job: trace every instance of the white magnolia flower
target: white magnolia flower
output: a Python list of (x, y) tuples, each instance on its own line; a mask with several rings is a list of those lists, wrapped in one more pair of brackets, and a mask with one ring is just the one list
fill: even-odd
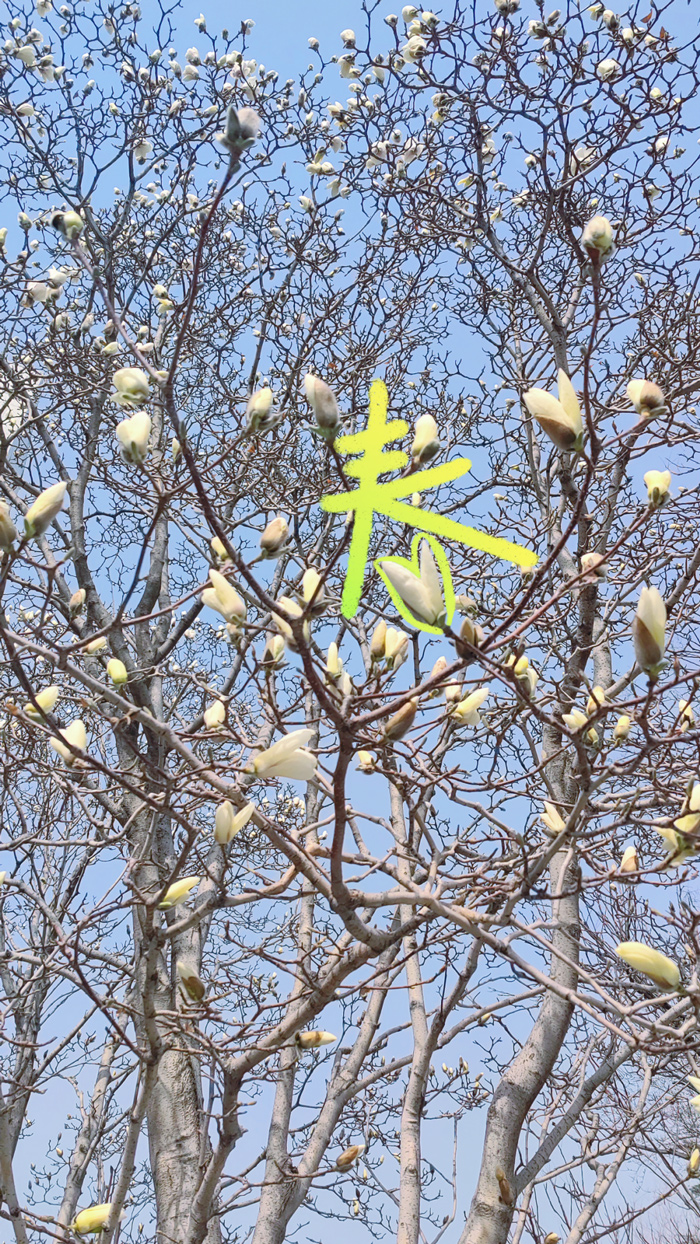
[(62, 739), (52, 737), (49, 741), (51, 748), (62, 757), (66, 766), (71, 767), (77, 759), (68, 744), (79, 751), (84, 751), (87, 745), (86, 729), (82, 720), (76, 719), (67, 726), (61, 728)]
[(667, 618), (665, 603), (657, 588), (642, 587), (632, 630), (636, 660), (641, 668), (653, 676), (658, 674), (663, 659), (665, 643), (665, 630)]
[(245, 622), (247, 615), (247, 610), (245, 602), (240, 596), (234, 587), (224, 575), (213, 569), (209, 570), (209, 579), (212, 587), (204, 589), (200, 598), (203, 604), (217, 612), (230, 624), (239, 625)]
[(580, 451), (583, 443), (583, 425), (577, 396), (569, 378), (563, 370), (558, 370), (558, 399), (548, 392), (538, 388), (532, 388), (525, 393), (524, 400), (529, 412), (556, 446), (563, 451)]
[(249, 767), (256, 777), (265, 778), (280, 777), (308, 781), (314, 776), (317, 766), (317, 758), (304, 748), (313, 735), (313, 730), (304, 727), (286, 735), (271, 747), (253, 758)]
[(439, 572), (429, 542), (424, 539), (421, 543), (419, 559), (420, 573), (416, 574), (404, 564), (387, 559), (380, 560), (379, 564), (385, 576), (397, 593), (408, 611), (417, 619), (429, 625), (442, 625), (446, 620), (446, 611), (442, 593)]
[(59, 482), (44, 490), (27, 511), (25, 518), (25, 534), (27, 538), (40, 538), (51, 524), (63, 507), (67, 486), (66, 482)]
[(451, 714), (462, 723), (469, 726), (477, 726), (481, 719), (479, 710), (491, 692), (489, 687), (480, 687), (473, 691), (464, 699), (455, 705)]
[(145, 411), (138, 411), (133, 415), (123, 420), (117, 425), (115, 432), (119, 445), (122, 457), (126, 462), (137, 465), (143, 464), (147, 455), (152, 425), (150, 416)]

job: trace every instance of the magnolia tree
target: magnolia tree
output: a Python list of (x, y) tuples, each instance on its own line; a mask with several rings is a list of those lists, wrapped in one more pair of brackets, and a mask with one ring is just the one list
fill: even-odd
[(2, 879), (0, 1178), (5, 1239), (74, 1241), (76, 1235), (174, 1244), (327, 1239), (329, 1220), (348, 1220), (347, 1235), (410, 1244), (628, 1240), (660, 1201), (681, 1225), (700, 1161), (688, 1075), (700, 1090), (698, 923), (691, 887), (700, 822), (697, 704), (700, 545), (693, 454), (700, 432), (693, 395), (699, 384), (697, 162), (691, 107), (699, 86), (694, 32), (679, 7), (545, 11), (528, 0), (392, 16), (372, 9), (330, 49), (309, 38), (309, 65), (287, 82), (261, 63), (266, 37), (249, 22), (221, 32), (184, 12), (46, 1), (6, 7), (0, 85), (5, 122), (1, 388)]

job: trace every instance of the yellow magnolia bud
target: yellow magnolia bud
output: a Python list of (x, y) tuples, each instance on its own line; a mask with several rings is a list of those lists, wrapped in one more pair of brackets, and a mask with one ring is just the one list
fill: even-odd
[(688, 1175), (695, 1175), (700, 1167), (700, 1149), (696, 1148), (691, 1153), (688, 1164)]
[(276, 558), (286, 549), (289, 533), (288, 524), (282, 516), (277, 516), (265, 528), (260, 539), (261, 556), (266, 559)]
[(644, 586), (641, 591), (637, 610), (632, 629), (635, 654), (638, 664), (653, 677), (657, 676), (663, 659), (665, 642), (665, 631), (667, 616), (665, 604), (657, 588)]
[(644, 474), (644, 482), (648, 491), (648, 498), (650, 506), (655, 509), (659, 508), (665, 504), (669, 498), (669, 493), (672, 475), (670, 471), (663, 471), (651, 470)]
[(78, 238), (84, 229), (84, 222), (75, 210), (66, 212), (56, 212), (51, 216), (50, 221), (51, 227), (55, 229), (69, 240), (74, 240)]
[(603, 688), (599, 686), (594, 686), (587, 702), (586, 713), (589, 717), (595, 715), (606, 703), (605, 693)]
[(4, 551), (8, 551), (11, 547), (18, 534), (16, 527), (9, 515), (9, 508), (4, 502), (0, 502), (0, 546)]
[(351, 1145), (343, 1151), (336, 1160), (335, 1165), (336, 1169), (341, 1172), (349, 1170), (355, 1163), (366, 1147), (364, 1144)]
[[(272, 619), (274, 624), (284, 638), (288, 646), (292, 651), (297, 652), (298, 648), (291, 626), (284, 618), (274, 612)], [(278, 605), (289, 618), (300, 619), (303, 612), (302, 607), (294, 600), (286, 596), (281, 596), (278, 601)], [(310, 629), (308, 621), (304, 621), (302, 631), (304, 641), (308, 644), (310, 637)]]
[(409, 636), (395, 628), (388, 627), (386, 631), (385, 638), (385, 658), (387, 669), (396, 671), (407, 660), (410, 642)]
[(168, 910), (177, 906), (185, 902), (191, 890), (199, 884), (200, 876), (188, 876), (176, 882), (168, 888), (161, 902), (157, 903), (160, 910)]
[(326, 671), (328, 678), (334, 681), (340, 678), (343, 671), (343, 660), (339, 657), (337, 644), (334, 640), (329, 646), (327, 655), (326, 666)]
[(643, 418), (662, 413), (667, 409), (665, 396), (659, 386), (652, 382), (642, 379), (634, 379), (629, 382), (626, 390), (627, 396), (639, 415)]
[(34, 706), (31, 702), (25, 705), (25, 713), (36, 720), (42, 720), (44, 715), (51, 712), (55, 705), (60, 695), (60, 687), (52, 685), (36, 693), (35, 698), (39, 711)]
[(619, 870), (622, 873), (635, 872), (639, 870), (639, 861), (636, 846), (632, 845), (625, 849), (620, 861)]
[(216, 808), (214, 836), (215, 841), (221, 845), (225, 845), (234, 839), (237, 835), (249, 822), (255, 810), (255, 804), (248, 802), (241, 811), (236, 812), (229, 800), (225, 800)]
[(123, 662), (115, 658), (111, 658), (107, 665), (107, 672), (113, 683), (117, 686), (124, 684), (128, 681), (128, 672)]
[[(448, 666), (448, 662), (444, 656), (440, 656), (435, 662), (430, 674), (431, 679), (442, 675)], [(436, 698), (441, 694), (442, 688), (437, 685), (430, 693), (430, 698)]]
[(250, 395), (246, 409), (246, 430), (252, 434), (258, 433), (262, 434), (269, 430), (277, 421), (277, 417), (271, 414), (271, 410), (273, 402), (273, 393), (271, 388), (265, 387)]
[(223, 562), (230, 560), (225, 547), (221, 539), (217, 536), (214, 536), (210, 542), (210, 547), (213, 555), (219, 562)]
[(79, 1234), (100, 1233), (107, 1222), (112, 1207), (112, 1203), (105, 1203), (86, 1208), (78, 1213), (72, 1224), (72, 1229)]
[(302, 599), (309, 612), (314, 616), (322, 615), (326, 607), (326, 601), (324, 585), (321, 576), (315, 568), (310, 568), (305, 571), (302, 581)]
[(285, 664), (284, 657), (286, 645), (283, 635), (279, 634), (272, 634), (267, 636), (265, 646), (261, 660), (261, 665), (272, 668), (280, 668)]
[(432, 415), (426, 413), (418, 419), (415, 426), (414, 437), (411, 447), (412, 460), (415, 465), (421, 465), (429, 461), (440, 452), (441, 446), (439, 438), (437, 423)]
[(299, 1049), (304, 1050), (318, 1048), (332, 1043), (336, 1041), (337, 1037), (329, 1032), (321, 1030), (310, 1030), (306, 1031), (297, 1032), (294, 1039), (295, 1043)]
[(604, 580), (607, 576), (607, 566), (602, 554), (595, 552), (586, 553), (581, 556), (581, 567), (583, 572), (587, 574), (592, 575), (597, 579)]
[(549, 1232), (545, 1237), (542, 1244), (559, 1244), (561, 1237), (555, 1232)]
[(122, 458), (130, 464), (139, 465), (144, 462), (148, 451), (148, 445), (152, 426), (150, 417), (146, 412), (138, 411), (132, 416), (121, 421), (116, 428), (116, 435), (120, 448)]
[(678, 710), (680, 717), (680, 728), (681, 732), (685, 732), (693, 727), (695, 720), (693, 708), (688, 701), (681, 699), (678, 703)]
[(385, 741), (398, 741), (410, 730), (414, 722), (419, 701), (413, 697), (387, 721), (383, 728), (383, 737)]
[(189, 998), (196, 1002), (201, 1002), (206, 994), (206, 987), (204, 983), (192, 967), (180, 959), (176, 963), (176, 968), (180, 979), (184, 989)]
[[(582, 236), (582, 244), (591, 259), (598, 262), (605, 262), (615, 251), (615, 234), (609, 221), (604, 216), (594, 216), (585, 226)], [(604, 66), (617, 64), (613, 61), (603, 61), (598, 66), (598, 72), (602, 77)]]
[(77, 758), (69, 746), (79, 751), (85, 751), (87, 744), (87, 738), (85, 724), (77, 718), (67, 726), (61, 728), (62, 738), (53, 737), (48, 741), (51, 747), (63, 760), (68, 767), (72, 767)]
[(25, 534), (28, 539), (41, 537), (59, 513), (63, 507), (67, 487), (66, 483), (62, 481), (51, 486), (42, 492), (27, 511), (25, 517)]
[(615, 954), (634, 969), (646, 975), (660, 987), (666, 989), (677, 990), (680, 983), (680, 972), (678, 966), (664, 954), (639, 942), (626, 942), (618, 945)]
[(552, 835), (556, 836), (562, 832), (567, 825), (556, 808), (551, 802), (544, 801), (544, 807), (545, 811), (541, 814), (540, 818)]
[(221, 700), (217, 700), (203, 713), (203, 720), (207, 729), (213, 730), (225, 723), (226, 717), (226, 706)]
[(69, 602), (69, 611), (71, 617), (76, 617), (83, 609), (86, 599), (86, 589), (80, 588), (71, 595)]
[(357, 754), (357, 758), (358, 762), (357, 767), (360, 771), (366, 774), (369, 774), (375, 772), (376, 763), (372, 754), (366, 751), (359, 751)]
[(370, 655), (372, 662), (379, 662), (385, 657), (385, 643), (387, 632), (387, 625), (384, 619), (380, 619), (376, 626), (372, 635), (370, 646)]
[(631, 727), (631, 719), (626, 715), (621, 715), (618, 719), (613, 732), (613, 738), (619, 741), (623, 741), (628, 737)]
[(85, 648), (85, 652), (89, 655), (93, 655), (107, 648), (107, 640), (105, 636), (100, 636), (89, 642)]
[(171, 443), (171, 450), (173, 464), (177, 461), (181, 454), (181, 446), (180, 442), (177, 438), (173, 437)]
[(137, 407), (143, 405), (149, 396), (149, 389), (148, 376), (141, 369), (133, 367), (128, 367), (117, 370), (114, 374), (113, 381), (117, 394), (111, 399), (123, 407)]

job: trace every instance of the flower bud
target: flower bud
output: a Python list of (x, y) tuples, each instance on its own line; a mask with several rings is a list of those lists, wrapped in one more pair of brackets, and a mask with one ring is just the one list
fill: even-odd
[(302, 599), (308, 611), (314, 616), (319, 616), (325, 611), (326, 605), (325, 589), (320, 573), (314, 568), (310, 568), (305, 571), (302, 581)]
[(25, 517), (25, 537), (37, 539), (43, 535), (51, 523), (57, 516), (63, 507), (67, 486), (66, 482), (60, 482), (51, 486), (42, 492), (27, 511)]
[(244, 601), (226, 577), (212, 568), (209, 572), (209, 578), (213, 587), (204, 589), (200, 598), (203, 604), (217, 612), (229, 623), (238, 627), (246, 621), (247, 609)]
[(540, 818), (552, 836), (557, 836), (565, 830), (566, 824), (556, 807), (550, 802), (544, 801), (544, 807), (545, 811), (541, 814)]
[(613, 736), (616, 741), (624, 741), (628, 737), (631, 727), (631, 720), (629, 716), (625, 715), (621, 715), (618, 719), (613, 731)]
[(581, 566), (582, 572), (592, 576), (596, 579), (603, 580), (607, 579), (607, 572), (608, 568), (603, 555), (597, 552), (583, 553), (581, 559)]
[(385, 653), (385, 643), (387, 632), (387, 625), (384, 619), (380, 619), (373, 632), (370, 644), (370, 656), (372, 663), (377, 663), (384, 659)]
[(9, 551), (18, 534), (15, 525), (9, 515), (9, 508), (4, 502), (0, 502), (0, 547), (5, 551)]
[(35, 694), (35, 699), (38, 709), (30, 702), (26, 704), (24, 710), (26, 714), (35, 720), (42, 720), (44, 715), (52, 711), (60, 695), (60, 688), (54, 685), (45, 688)]
[(626, 389), (627, 396), (641, 418), (647, 418), (664, 412), (667, 408), (665, 395), (658, 385), (645, 379), (634, 379), (629, 382)]
[(107, 673), (115, 686), (120, 686), (128, 681), (128, 672), (123, 662), (115, 658), (111, 658), (107, 665)]
[(691, 1153), (688, 1163), (688, 1175), (691, 1176), (697, 1173), (700, 1166), (700, 1149), (696, 1148)]
[(86, 654), (93, 655), (107, 648), (107, 640), (105, 636), (100, 636), (86, 644), (85, 649)]
[(222, 563), (230, 560), (224, 544), (218, 536), (214, 536), (210, 542), (210, 548), (215, 559)]
[(459, 722), (468, 726), (477, 726), (481, 720), (479, 709), (490, 694), (490, 690), (487, 686), (476, 689), (465, 698), (457, 703), (453, 710), (453, 715)]
[(665, 604), (659, 592), (655, 587), (649, 588), (645, 586), (641, 591), (637, 610), (632, 628), (635, 654), (639, 666), (653, 677), (658, 676), (664, 653), (665, 639), (665, 630), (667, 617)]
[(199, 884), (200, 876), (189, 876), (179, 880), (168, 888), (161, 902), (158, 903), (158, 910), (168, 910), (180, 905), (185, 902), (191, 890)]
[[(430, 679), (441, 676), (448, 667), (448, 663), (444, 655), (437, 658), (429, 675)], [(441, 694), (442, 690), (441, 686), (436, 686), (430, 693), (430, 698), (436, 698)]]
[(376, 763), (375, 759), (370, 752), (362, 750), (357, 753), (357, 768), (362, 772), (366, 774), (370, 774), (374, 772), (376, 767)]
[(81, 588), (75, 591), (71, 596), (69, 602), (69, 611), (71, 619), (78, 616), (84, 607), (86, 599), (86, 593), (85, 589)]
[(343, 660), (339, 657), (337, 644), (334, 640), (329, 646), (327, 655), (326, 668), (326, 672), (329, 679), (336, 682), (340, 677), (343, 671)]
[(412, 698), (405, 704), (383, 725), (383, 741), (390, 742), (398, 741), (406, 735), (413, 725), (416, 715), (418, 704), (417, 698)]
[(385, 658), (387, 670), (398, 670), (408, 657), (410, 642), (409, 636), (395, 628), (388, 627), (386, 631), (385, 638)]
[[(612, 58), (607, 58), (597, 64), (596, 73), (599, 79), (603, 82), (613, 82), (622, 74), (622, 69), (618, 61)], [(594, 218), (598, 220), (603, 218)]]
[(121, 421), (116, 428), (116, 435), (120, 448), (122, 458), (130, 464), (139, 465), (143, 464), (148, 451), (148, 443), (151, 432), (151, 418), (146, 412), (140, 411), (132, 416)]
[(425, 414), (418, 419), (415, 426), (414, 437), (411, 448), (412, 462), (416, 465), (421, 465), (428, 462), (440, 452), (441, 444), (439, 439), (437, 423), (433, 416), (429, 414)]
[(297, 1047), (302, 1050), (313, 1049), (336, 1042), (337, 1037), (329, 1032), (321, 1030), (308, 1030), (310, 1031), (297, 1032), (294, 1039)]
[[(288, 622), (277, 614), (273, 612), (272, 619), (273, 623), (285, 640), (288, 647), (294, 652), (299, 651), (292, 629)], [(281, 596), (277, 604), (289, 618), (298, 619), (302, 617), (303, 610), (297, 602), (286, 596)], [(302, 631), (304, 642), (308, 643), (310, 638), (310, 627), (308, 621), (304, 621)]]
[(282, 516), (278, 516), (268, 523), (260, 539), (260, 546), (263, 559), (273, 559), (278, 557), (287, 547), (289, 532), (288, 524)]
[(284, 637), (280, 634), (271, 634), (267, 636), (265, 646), (261, 660), (261, 664), (266, 668), (279, 669), (285, 664), (284, 657), (286, 646)]
[(101, 1232), (108, 1220), (112, 1207), (112, 1203), (103, 1203), (84, 1209), (77, 1214), (70, 1229), (79, 1234), (96, 1234)]
[(625, 849), (621, 858), (619, 869), (620, 873), (638, 872), (639, 868), (639, 861), (636, 847), (632, 845)]
[(70, 241), (75, 240), (80, 236), (84, 228), (84, 223), (79, 214), (73, 211), (61, 212), (54, 212), (50, 219), (50, 225)]
[(597, 685), (593, 687), (592, 692), (588, 699), (586, 709), (586, 715), (589, 717), (594, 716), (606, 703), (606, 699), (604, 690), (601, 686)]
[(134, 367), (126, 367), (116, 371), (112, 379), (117, 392), (113, 399), (118, 405), (131, 408), (141, 406), (148, 398), (150, 393), (147, 375), (141, 369)]
[(177, 462), (180, 456), (182, 451), (180, 442), (177, 438), (173, 437), (171, 443), (171, 454), (173, 463)]
[(247, 825), (255, 811), (255, 804), (249, 802), (236, 813), (230, 801), (225, 800), (216, 808), (214, 836), (215, 841), (221, 845), (231, 842), (243, 828)]
[(246, 409), (246, 431), (252, 434), (267, 432), (277, 421), (277, 417), (271, 414), (273, 399), (273, 393), (271, 387), (265, 387), (252, 394), (248, 401)]
[(680, 972), (678, 966), (666, 956), (655, 949), (638, 942), (628, 942), (618, 945), (615, 954), (631, 967), (647, 976), (661, 988), (676, 991), (680, 983)]
[[(615, 249), (615, 234), (609, 221), (604, 216), (594, 216), (585, 226), (582, 236), (582, 244), (591, 260), (601, 263), (611, 257)], [(600, 73), (601, 65), (597, 69)], [(613, 61), (612, 64), (616, 65), (618, 63)]]
[(647, 488), (649, 504), (654, 509), (660, 508), (668, 501), (671, 481), (671, 471), (663, 471), (651, 470), (644, 474), (644, 482)]
[(61, 728), (61, 738), (53, 737), (49, 740), (49, 745), (56, 753), (60, 755), (67, 767), (72, 767), (77, 759), (71, 747), (80, 752), (85, 750), (87, 743), (86, 729), (84, 723), (77, 718), (67, 726)]
[(343, 1151), (336, 1160), (335, 1165), (337, 1171), (344, 1172), (352, 1168), (365, 1148), (364, 1144), (351, 1145)]
[(203, 719), (205, 727), (209, 730), (214, 730), (225, 723), (226, 717), (226, 705), (220, 700), (216, 700), (203, 714)]
[(202, 1002), (206, 992), (206, 987), (204, 983), (194, 970), (188, 964), (181, 960), (176, 961), (177, 972), (185, 992), (190, 999), (195, 1002)]
[(305, 394), (313, 410), (319, 434), (326, 440), (333, 442), (340, 430), (340, 415), (337, 400), (334, 393), (327, 384), (315, 375), (309, 374), (305, 377), (304, 384)]

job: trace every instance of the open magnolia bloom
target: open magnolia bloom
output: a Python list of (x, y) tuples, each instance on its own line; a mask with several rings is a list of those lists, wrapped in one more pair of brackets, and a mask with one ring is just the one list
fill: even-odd
[(384, 630), (384, 659), (388, 671), (397, 671), (403, 663), (407, 660), (410, 643), (409, 636), (396, 628), (390, 627)]
[(152, 426), (150, 416), (145, 412), (139, 411), (132, 416), (121, 421), (116, 428), (116, 435), (124, 461), (136, 465), (141, 465), (145, 460), (148, 450), (148, 444)]
[(632, 631), (636, 659), (641, 668), (654, 677), (659, 674), (664, 655), (667, 614), (664, 601), (657, 588), (644, 586), (641, 591), (636, 614), (633, 622)]
[[(580, 710), (574, 708), (568, 713), (564, 713), (562, 716), (564, 722), (572, 732), (576, 732), (587, 725), (588, 721), (587, 715)], [(599, 736), (595, 728), (591, 727), (586, 733), (584, 737), (587, 744), (594, 746), (599, 742)]]
[(255, 756), (246, 768), (246, 772), (252, 773), (258, 778), (271, 778), (280, 777), (308, 781), (315, 775), (318, 761), (315, 755), (305, 749), (305, 745), (313, 736), (313, 729), (303, 728), (291, 732), (268, 749)]
[(617, 956), (630, 966), (646, 975), (662, 988), (676, 991), (680, 983), (680, 972), (678, 966), (664, 954), (639, 942), (626, 942), (618, 945), (616, 952)]
[(489, 687), (480, 687), (471, 692), (467, 697), (456, 704), (452, 711), (452, 715), (463, 724), (470, 726), (477, 726), (481, 720), (479, 710), (491, 692)]
[(562, 451), (580, 451), (583, 444), (583, 425), (577, 396), (569, 378), (563, 370), (558, 370), (558, 399), (544, 389), (532, 388), (524, 394), (524, 400), (529, 412), (537, 421), (550, 440)]
[(220, 700), (216, 700), (209, 708), (204, 711), (203, 716), (204, 724), (208, 730), (213, 730), (225, 723), (226, 717), (226, 705)]
[(40, 538), (44, 533), (63, 507), (67, 486), (62, 480), (43, 491), (26, 512), (24, 523), (25, 527), (25, 537), (30, 538)]
[(168, 888), (162, 900), (158, 904), (159, 910), (169, 910), (185, 902), (191, 890), (199, 884), (200, 878), (198, 875), (184, 877), (176, 882)]
[(540, 818), (550, 833), (555, 836), (565, 830), (566, 824), (556, 807), (548, 801), (544, 801), (544, 807), (545, 811), (541, 814)]
[(240, 811), (236, 812), (230, 801), (225, 800), (216, 808), (214, 836), (215, 841), (221, 845), (225, 845), (234, 839), (240, 831), (250, 820), (255, 810), (255, 805), (251, 802), (247, 803)]
[(697, 855), (698, 847), (681, 833), (670, 827), (656, 827), (658, 833), (668, 845), (669, 855), (665, 866), (669, 868), (677, 868), (683, 866), (687, 860)]
[(626, 391), (628, 398), (641, 418), (647, 418), (664, 412), (667, 408), (665, 396), (660, 387), (654, 383), (645, 379), (633, 379), (628, 383)]
[(394, 589), (405, 608), (418, 622), (434, 626), (447, 624), (447, 611), (443, 597), (439, 572), (429, 541), (424, 539), (420, 541), (419, 570), (415, 570), (403, 561), (390, 558), (378, 559), (376, 564), (382, 575)]
[(61, 730), (62, 738), (53, 737), (48, 741), (51, 747), (63, 760), (68, 767), (73, 766), (78, 758), (67, 744), (79, 752), (85, 751), (87, 744), (86, 728), (82, 720), (77, 719)]
[(245, 622), (247, 615), (247, 609), (244, 601), (226, 577), (212, 568), (209, 572), (209, 578), (213, 587), (204, 589), (200, 598), (203, 604), (217, 612), (229, 623), (238, 626)]

